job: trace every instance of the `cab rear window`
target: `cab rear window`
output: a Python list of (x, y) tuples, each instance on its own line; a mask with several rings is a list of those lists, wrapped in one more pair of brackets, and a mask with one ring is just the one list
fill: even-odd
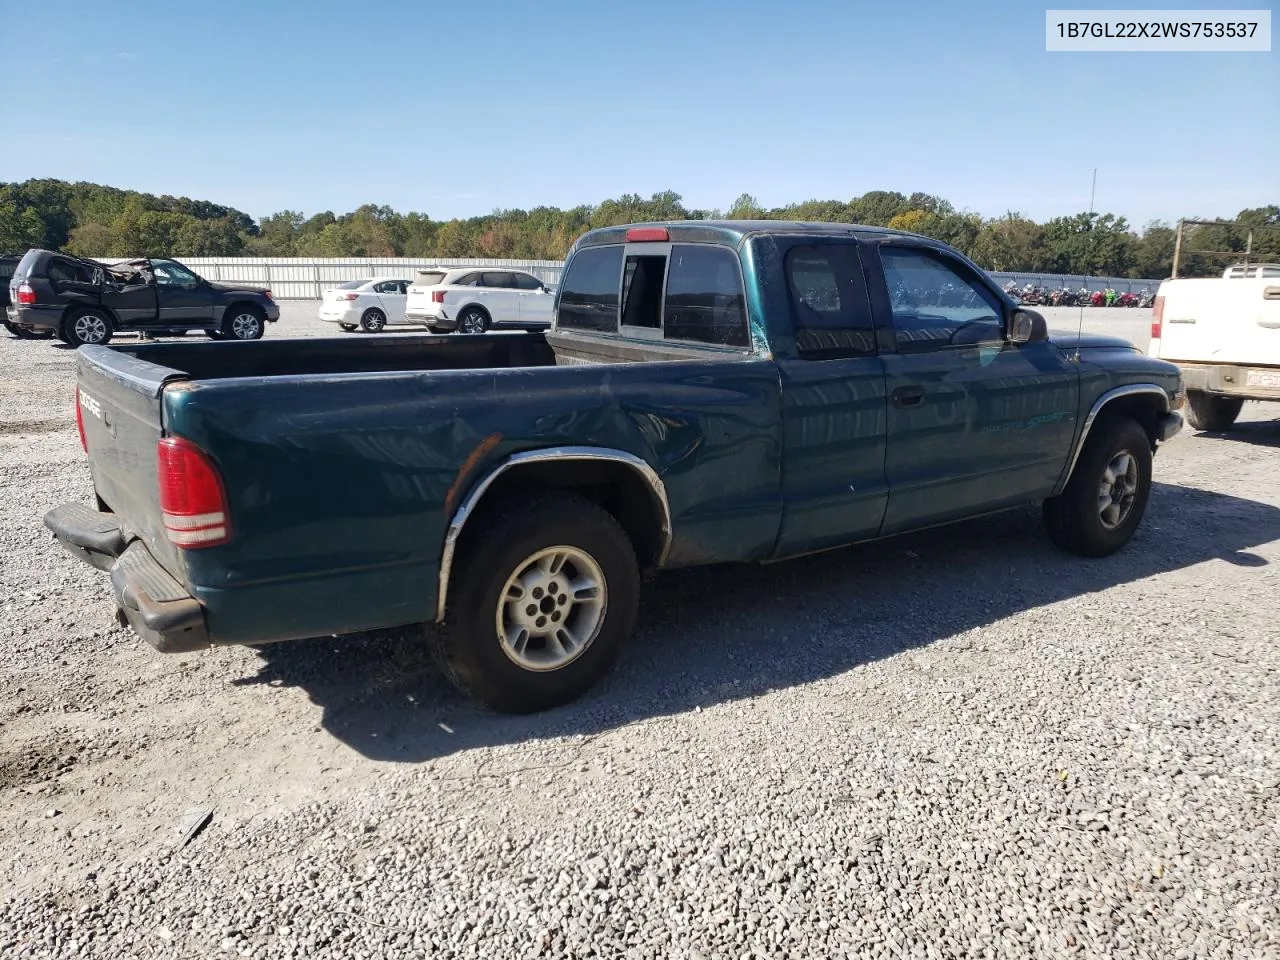
[(619, 244), (582, 248), (573, 257), (560, 284), (560, 298), (558, 303), (557, 326), (567, 329), (612, 332), (617, 331), (619, 319), (619, 297), (622, 267), (623, 249)]
[(663, 315), (664, 338), (668, 340), (689, 341), (719, 345), (744, 347), (748, 345), (747, 318), (739, 263), (735, 253), (727, 248), (708, 245), (677, 244), (672, 247), (667, 273), (665, 305)]

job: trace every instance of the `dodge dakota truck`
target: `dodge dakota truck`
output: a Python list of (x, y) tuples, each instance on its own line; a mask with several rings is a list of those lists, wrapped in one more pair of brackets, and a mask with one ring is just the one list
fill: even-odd
[(1154, 450), (1180, 430), (1183, 395), (1178, 369), (1112, 337), (1050, 339), (1043, 316), (1015, 305), (973, 262), (943, 244), (912, 234), (867, 227), (779, 222), (691, 221), (604, 228), (581, 236), (568, 255), (549, 332), (351, 340), (169, 343), (79, 349), (76, 412), (96, 496), (54, 508), (44, 522), (72, 553), (109, 573), (121, 617), (158, 650), (177, 652), (420, 624), (453, 682), (498, 710), (527, 713), (565, 703), (589, 689), (612, 663), (632, 629), (646, 571), (731, 561), (773, 561), (1042, 501), (1047, 533), (1063, 548), (1092, 558), (1113, 553), (1129, 541), (1147, 506)]

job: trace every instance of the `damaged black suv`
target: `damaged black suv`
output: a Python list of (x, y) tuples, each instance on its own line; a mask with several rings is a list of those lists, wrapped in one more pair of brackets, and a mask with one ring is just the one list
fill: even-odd
[(280, 312), (268, 289), (211, 283), (173, 259), (145, 258), (108, 265), (52, 251), (32, 249), (21, 259), (8, 283), (11, 303), (7, 308), (7, 323), (18, 335), (52, 333), (72, 346), (107, 343), (116, 332), (131, 331), (149, 335), (173, 335), (201, 329), (212, 339), (254, 340), (262, 337), (266, 323), (278, 320)]

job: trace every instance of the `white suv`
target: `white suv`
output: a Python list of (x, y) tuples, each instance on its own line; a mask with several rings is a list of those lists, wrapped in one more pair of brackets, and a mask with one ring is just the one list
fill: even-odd
[(436, 332), (482, 333), (492, 329), (516, 329), (543, 331), (550, 329), (554, 299), (552, 291), (533, 274), (518, 270), (466, 267), (420, 269), (413, 284), (408, 287), (405, 314), (406, 322), (423, 323)]

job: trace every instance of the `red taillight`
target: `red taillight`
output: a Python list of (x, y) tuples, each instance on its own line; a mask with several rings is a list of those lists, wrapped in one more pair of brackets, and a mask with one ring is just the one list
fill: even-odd
[(87, 442), (84, 424), (80, 389), (77, 384), (75, 395), (75, 418), (81, 444), (85, 453), (87, 453)]
[(358, 299), (358, 294), (353, 293), (337, 294), (336, 299), (340, 301), (354, 301)]
[(263, 291), (266, 298), (270, 300), (274, 300), (273, 295), (271, 290), (268, 289)]
[(437, 303), (443, 303), (445, 298), (445, 291), (441, 290), (432, 291), (432, 302)]
[(17, 294), (18, 304), (34, 304), (36, 301), (36, 296), (34, 290), (28, 283), (24, 282), (18, 286)]
[(224, 544), (230, 537), (230, 526), (225, 491), (217, 469), (206, 453), (193, 443), (181, 437), (164, 437), (157, 444), (159, 496), (163, 522), (169, 541), (185, 549), (196, 549)]
[(1157, 296), (1154, 301), (1153, 308), (1153, 320), (1151, 324), (1150, 333), (1151, 339), (1160, 339), (1162, 331), (1162, 325), (1163, 311), (1165, 299), (1163, 296)]
[(628, 230), (626, 234), (626, 242), (664, 242), (669, 241), (669, 231), (663, 227), (636, 227)]

